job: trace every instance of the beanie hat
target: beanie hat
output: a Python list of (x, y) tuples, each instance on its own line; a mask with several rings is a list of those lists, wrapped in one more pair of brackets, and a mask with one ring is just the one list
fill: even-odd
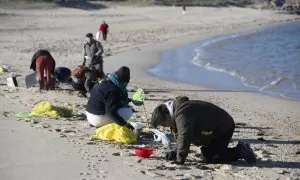
[(123, 66), (114, 73), (118, 76), (118, 78), (124, 82), (129, 83), (130, 79), (130, 69), (128, 68), (129, 67)]

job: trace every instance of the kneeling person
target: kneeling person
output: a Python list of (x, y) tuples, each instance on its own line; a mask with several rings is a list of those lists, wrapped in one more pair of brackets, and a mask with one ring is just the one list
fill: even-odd
[(151, 120), (151, 125), (155, 127), (159, 126), (170, 127), (177, 140), (176, 145), (171, 152), (166, 154), (166, 160), (173, 160), (177, 164), (184, 164), (188, 155), (189, 149), (192, 143), (197, 146), (202, 146), (201, 151), (205, 161), (208, 163), (226, 163), (243, 159), (250, 163), (255, 163), (256, 159), (255, 154), (248, 144), (239, 142), (237, 146), (232, 148), (227, 148), (234, 132), (235, 126), (233, 119), (226, 111), (211, 103), (198, 100), (191, 100), (187, 97), (178, 97), (174, 100), (170, 100), (165, 103), (158, 106), (153, 112)]
[(128, 123), (125, 120), (129, 119), (133, 112), (132, 111), (128, 104), (129, 102), (128, 93), (126, 87), (130, 80), (130, 69), (124, 66), (114, 73), (108, 75), (106, 79), (101, 82), (101, 83), (96, 85), (92, 90), (90, 96), (86, 109), (87, 118), (90, 124), (96, 127), (100, 127), (111, 123), (115, 123), (121, 126), (125, 126), (133, 131), (135, 129)]

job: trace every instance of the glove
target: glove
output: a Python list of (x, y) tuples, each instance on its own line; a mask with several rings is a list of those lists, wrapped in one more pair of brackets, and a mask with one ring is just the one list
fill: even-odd
[(128, 124), (125, 125), (125, 127), (133, 131), (135, 130), (133, 126), (132, 125), (128, 123)]
[(166, 152), (165, 158), (167, 161), (176, 160), (176, 152), (172, 151), (171, 151), (167, 153)]

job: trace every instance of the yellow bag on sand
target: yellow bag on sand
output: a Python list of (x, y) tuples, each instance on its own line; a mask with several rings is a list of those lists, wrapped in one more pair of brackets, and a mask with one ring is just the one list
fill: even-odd
[(111, 123), (111, 124), (106, 125), (96, 129), (96, 136), (95, 134), (92, 138), (92, 140), (105, 140), (116, 141), (123, 144), (131, 144), (137, 142), (137, 134), (134, 132), (123, 126), (121, 126), (115, 123)]
[(48, 101), (42, 101), (38, 103), (32, 108), (31, 114), (37, 116), (42, 116), (59, 117), (71, 117), (72, 115), (72, 108), (71, 106), (65, 107), (60, 107), (52, 106), (52, 104)]

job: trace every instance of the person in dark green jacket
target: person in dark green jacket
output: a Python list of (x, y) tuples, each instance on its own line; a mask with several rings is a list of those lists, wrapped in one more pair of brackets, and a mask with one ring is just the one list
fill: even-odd
[(256, 156), (248, 143), (239, 142), (236, 147), (228, 148), (228, 146), (234, 132), (235, 126), (233, 118), (223, 109), (211, 103), (198, 100), (191, 100), (187, 97), (183, 96), (184, 97), (178, 97), (173, 100), (170, 100), (156, 107), (152, 114), (151, 122), (150, 123), (152, 127), (156, 128), (157, 126), (170, 127), (177, 140), (175, 146), (172, 151), (168, 152), (166, 155), (166, 160), (174, 161), (175, 164), (184, 164), (188, 155), (189, 150), (191, 143), (197, 146), (201, 146), (202, 155), (206, 163), (227, 163), (241, 159), (245, 160), (251, 164), (256, 162)]

